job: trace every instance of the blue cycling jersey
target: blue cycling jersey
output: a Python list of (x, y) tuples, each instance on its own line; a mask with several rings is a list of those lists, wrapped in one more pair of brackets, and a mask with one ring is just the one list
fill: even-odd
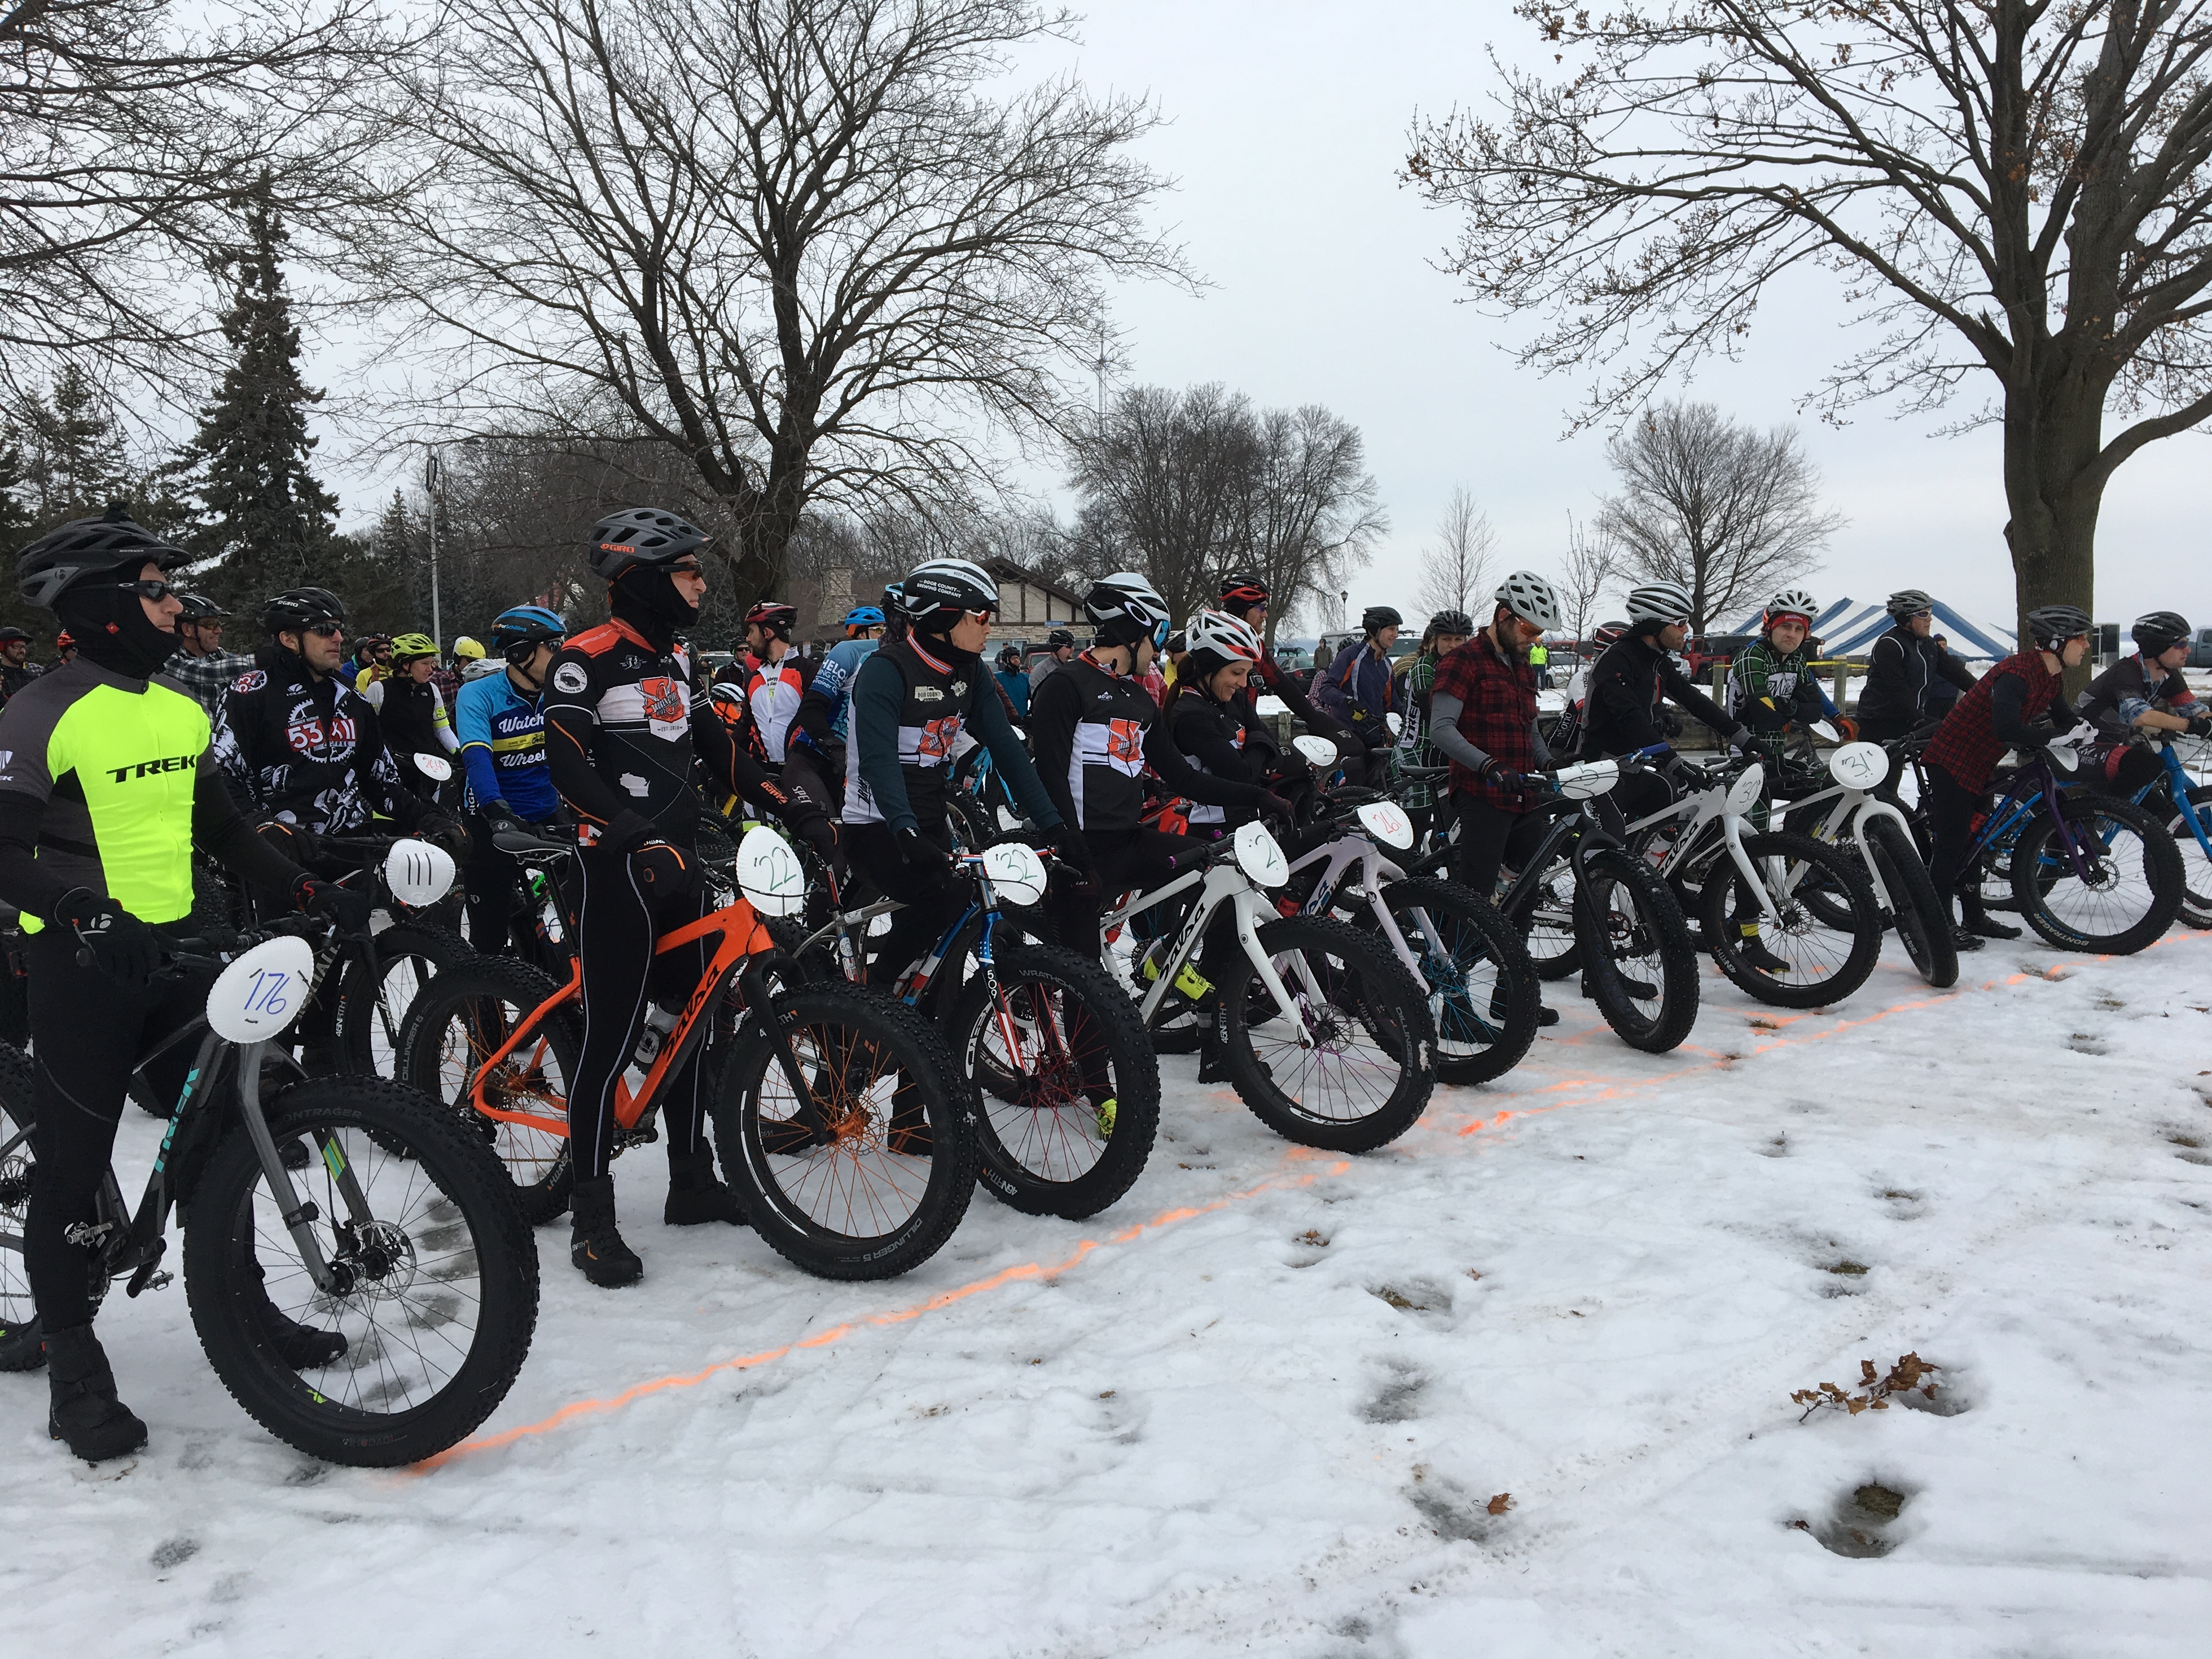
[(879, 641), (874, 639), (851, 639), (832, 646), (817, 671), (810, 687), (827, 699), (832, 711), (832, 732), (841, 738), (847, 738), (851, 687), (862, 663), (877, 649)]
[(559, 804), (545, 750), (544, 714), (538, 699), (520, 694), (505, 672), (465, 683), (455, 698), (454, 718), (472, 805), (480, 809), (492, 799), (504, 799), (518, 818), (536, 823), (552, 818)]

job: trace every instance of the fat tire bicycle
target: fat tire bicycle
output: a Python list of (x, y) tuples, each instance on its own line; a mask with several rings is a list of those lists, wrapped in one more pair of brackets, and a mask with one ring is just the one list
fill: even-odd
[[(279, 1440), (325, 1462), (368, 1468), (411, 1463), (447, 1449), (483, 1423), (510, 1389), (530, 1347), (538, 1309), (538, 1262), (526, 1223), (501, 1168), (479, 1140), (434, 1101), (390, 1080), (351, 1075), (300, 1079), (289, 1057), (271, 1046), (337, 954), (327, 925), (302, 917), (253, 935), (172, 940), (167, 972), (217, 972), (205, 1014), (156, 1043), (139, 1066), (197, 1037), (199, 1042), (141, 1201), (133, 1213), (111, 1168), (98, 1195), (95, 1221), (80, 1228), (95, 1307), (118, 1279), (131, 1297), (171, 1282), (163, 1265), (171, 1214), (182, 1210), (184, 1287), (195, 1328), (211, 1366), (241, 1407)], [(42, 1364), (23, 1261), (23, 1222), (35, 1167), (31, 1065), (17, 1050), (0, 1049), (0, 1370)], [(337, 1331), (346, 1345), (336, 1358), (294, 1366), (279, 1349), (278, 1322)], [(240, 1000), (262, 1031), (242, 1042)]]

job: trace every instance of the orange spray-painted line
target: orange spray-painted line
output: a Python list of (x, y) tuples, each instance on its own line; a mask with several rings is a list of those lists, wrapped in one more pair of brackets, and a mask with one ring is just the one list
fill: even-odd
[[(660, 1393), (697, 1386), (716, 1375), (769, 1365), (799, 1350), (830, 1346), (871, 1326), (896, 1325), (1012, 1284), (1049, 1279), (1073, 1267), (1102, 1248), (1134, 1243), (1145, 1237), (1273, 1190), (1295, 1189), (1349, 1170), (1351, 1161), (1340, 1159), (1287, 1179), (1279, 1176), (1201, 1205), (1170, 1209), (1101, 1239), (1085, 1239), (1057, 1263), (1022, 1263), (900, 1309), (882, 1311), (775, 1347), (710, 1364), (695, 1372), (671, 1374), (632, 1385), (615, 1395), (574, 1401), (540, 1420), (468, 1441), (414, 1466), (410, 1473), (427, 1472), (453, 1461), (544, 1435), (580, 1418), (609, 1413)], [(1733, 1055), (1648, 1079), (1573, 1078), (1544, 1086), (1536, 1095), (1564, 1094), (1595, 1082), (1602, 1085), (1595, 1094), (1499, 1111), (1470, 1122), (1455, 1133), (1463, 1138), (1524, 1117), (1613, 1099), (1625, 1093), (1669, 1083), (1734, 1062)], [(1749, 1051), (1753, 1055), (1820, 1039), (1907, 1012), (1948, 1003), (1972, 990), (1984, 991), (2049, 976), (2064, 968), (2090, 964), (2060, 962), (2041, 974), (2026, 971), (1929, 997), (1894, 1005), (1861, 1019), (1841, 1022), (1802, 1037), (1784, 1037)], [(1285, 1161), (1309, 1161), (1325, 1156), (1306, 1147), (1291, 1147)], [(2160, 939), (2149, 949), (2181, 939), (2212, 939), (2212, 933), (2191, 932)]]
[[(878, 1312), (773, 1348), (714, 1363), (695, 1371), (666, 1375), (633, 1385), (613, 1395), (572, 1401), (543, 1419), (464, 1443), (414, 1466), (410, 1473), (425, 1473), (460, 1457), (493, 1450), (547, 1433), (584, 1417), (608, 1414), (655, 1395), (697, 1386), (717, 1375), (758, 1368), (787, 1358), (797, 1350), (823, 1348), (842, 1341), (869, 1328), (899, 1324), (1013, 1284), (1050, 1279), (1067, 1271), (1101, 1249), (1127, 1243), (1272, 1191), (1297, 1189), (1348, 1170), (1350, 1160), (1340, 1159), (1301, 1172), (1275, 1175), (1253, 1186), (1198, 1205), (1176, 1207), (1126, 1227), (1103, 1239), (1085, 1239), (1058, 1261), (1020, 1263), (902, 1308)], [(1320, 1156), (1305, 1148), (1292, 1148), (1285, 1161), (1315, 1161)]]

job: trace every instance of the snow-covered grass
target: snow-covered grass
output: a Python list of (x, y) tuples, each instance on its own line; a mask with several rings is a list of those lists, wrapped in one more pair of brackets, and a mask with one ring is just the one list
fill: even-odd
[[(154, 1444), (125, 1466), (86, 1469), (46, 1439), (42, 1377), (0, 1377), (0, 1579), (10, 1653), (267, 1655), (915, 1655), (1662, 1656), (2198, 1656), (2212, 1650), (2212, 938), (2178, 935), (2136, 959), (2071, 963), (2028, 941), (1971, 956), (1963, 989), (1932, 994), (1892, 950), (1869, 985), (1840, 1010), (1793, 1017), (1747, 1002), (1715, 975), (1691, 1048), (1655, 1059), (1624, 1048), (1563, 986), (1564, 1023), (1498, 1087), (1438, 1091), (1431, 1115), (1395, 1147), (1350, 1162), (1289, 1148), (1182, 1060), (1167, 1060), (1169, 1134), (1130, 1200), (1080, 1225), (1018, 1217), (980, 1196), (950, 1249), (906, 1281), (842, 1287), (802, 1279), (744, 1232), (664, 1230), (654, 1149), (618, 1166), (646, 1285), (597, 1293), (566, 1267), (564, 1232), (544, 1231), (546, 1304), (529, 1366), (477, 1449), (427, 1473), (367, 1474), (318, 1468), (262, 1435), (222, 1394), (192, 1340), (179, 1288), (112, 1308), (102, 1330)], [(1936, 1407), (1799, 1417), (1789, 1394), (1913, 1352), (1940, 1366)], [(157, 1126), (132, 1113), (125, 1163), (143, 1170)], [(1886, 1524), (1855, 1505), (1867, 1486), (1905, 1499)]]

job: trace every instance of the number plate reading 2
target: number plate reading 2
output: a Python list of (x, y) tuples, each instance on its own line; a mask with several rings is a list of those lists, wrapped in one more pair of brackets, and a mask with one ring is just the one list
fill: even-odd
[(240, 1044), (268, 1041), (282, 1034), (300, 1016), (312, 988), (313, 953), (306, 940), (289, 937), (269, 940), (228, 965), (208, 994), (207, 1016), (210, 1027), (224, 1040)]

